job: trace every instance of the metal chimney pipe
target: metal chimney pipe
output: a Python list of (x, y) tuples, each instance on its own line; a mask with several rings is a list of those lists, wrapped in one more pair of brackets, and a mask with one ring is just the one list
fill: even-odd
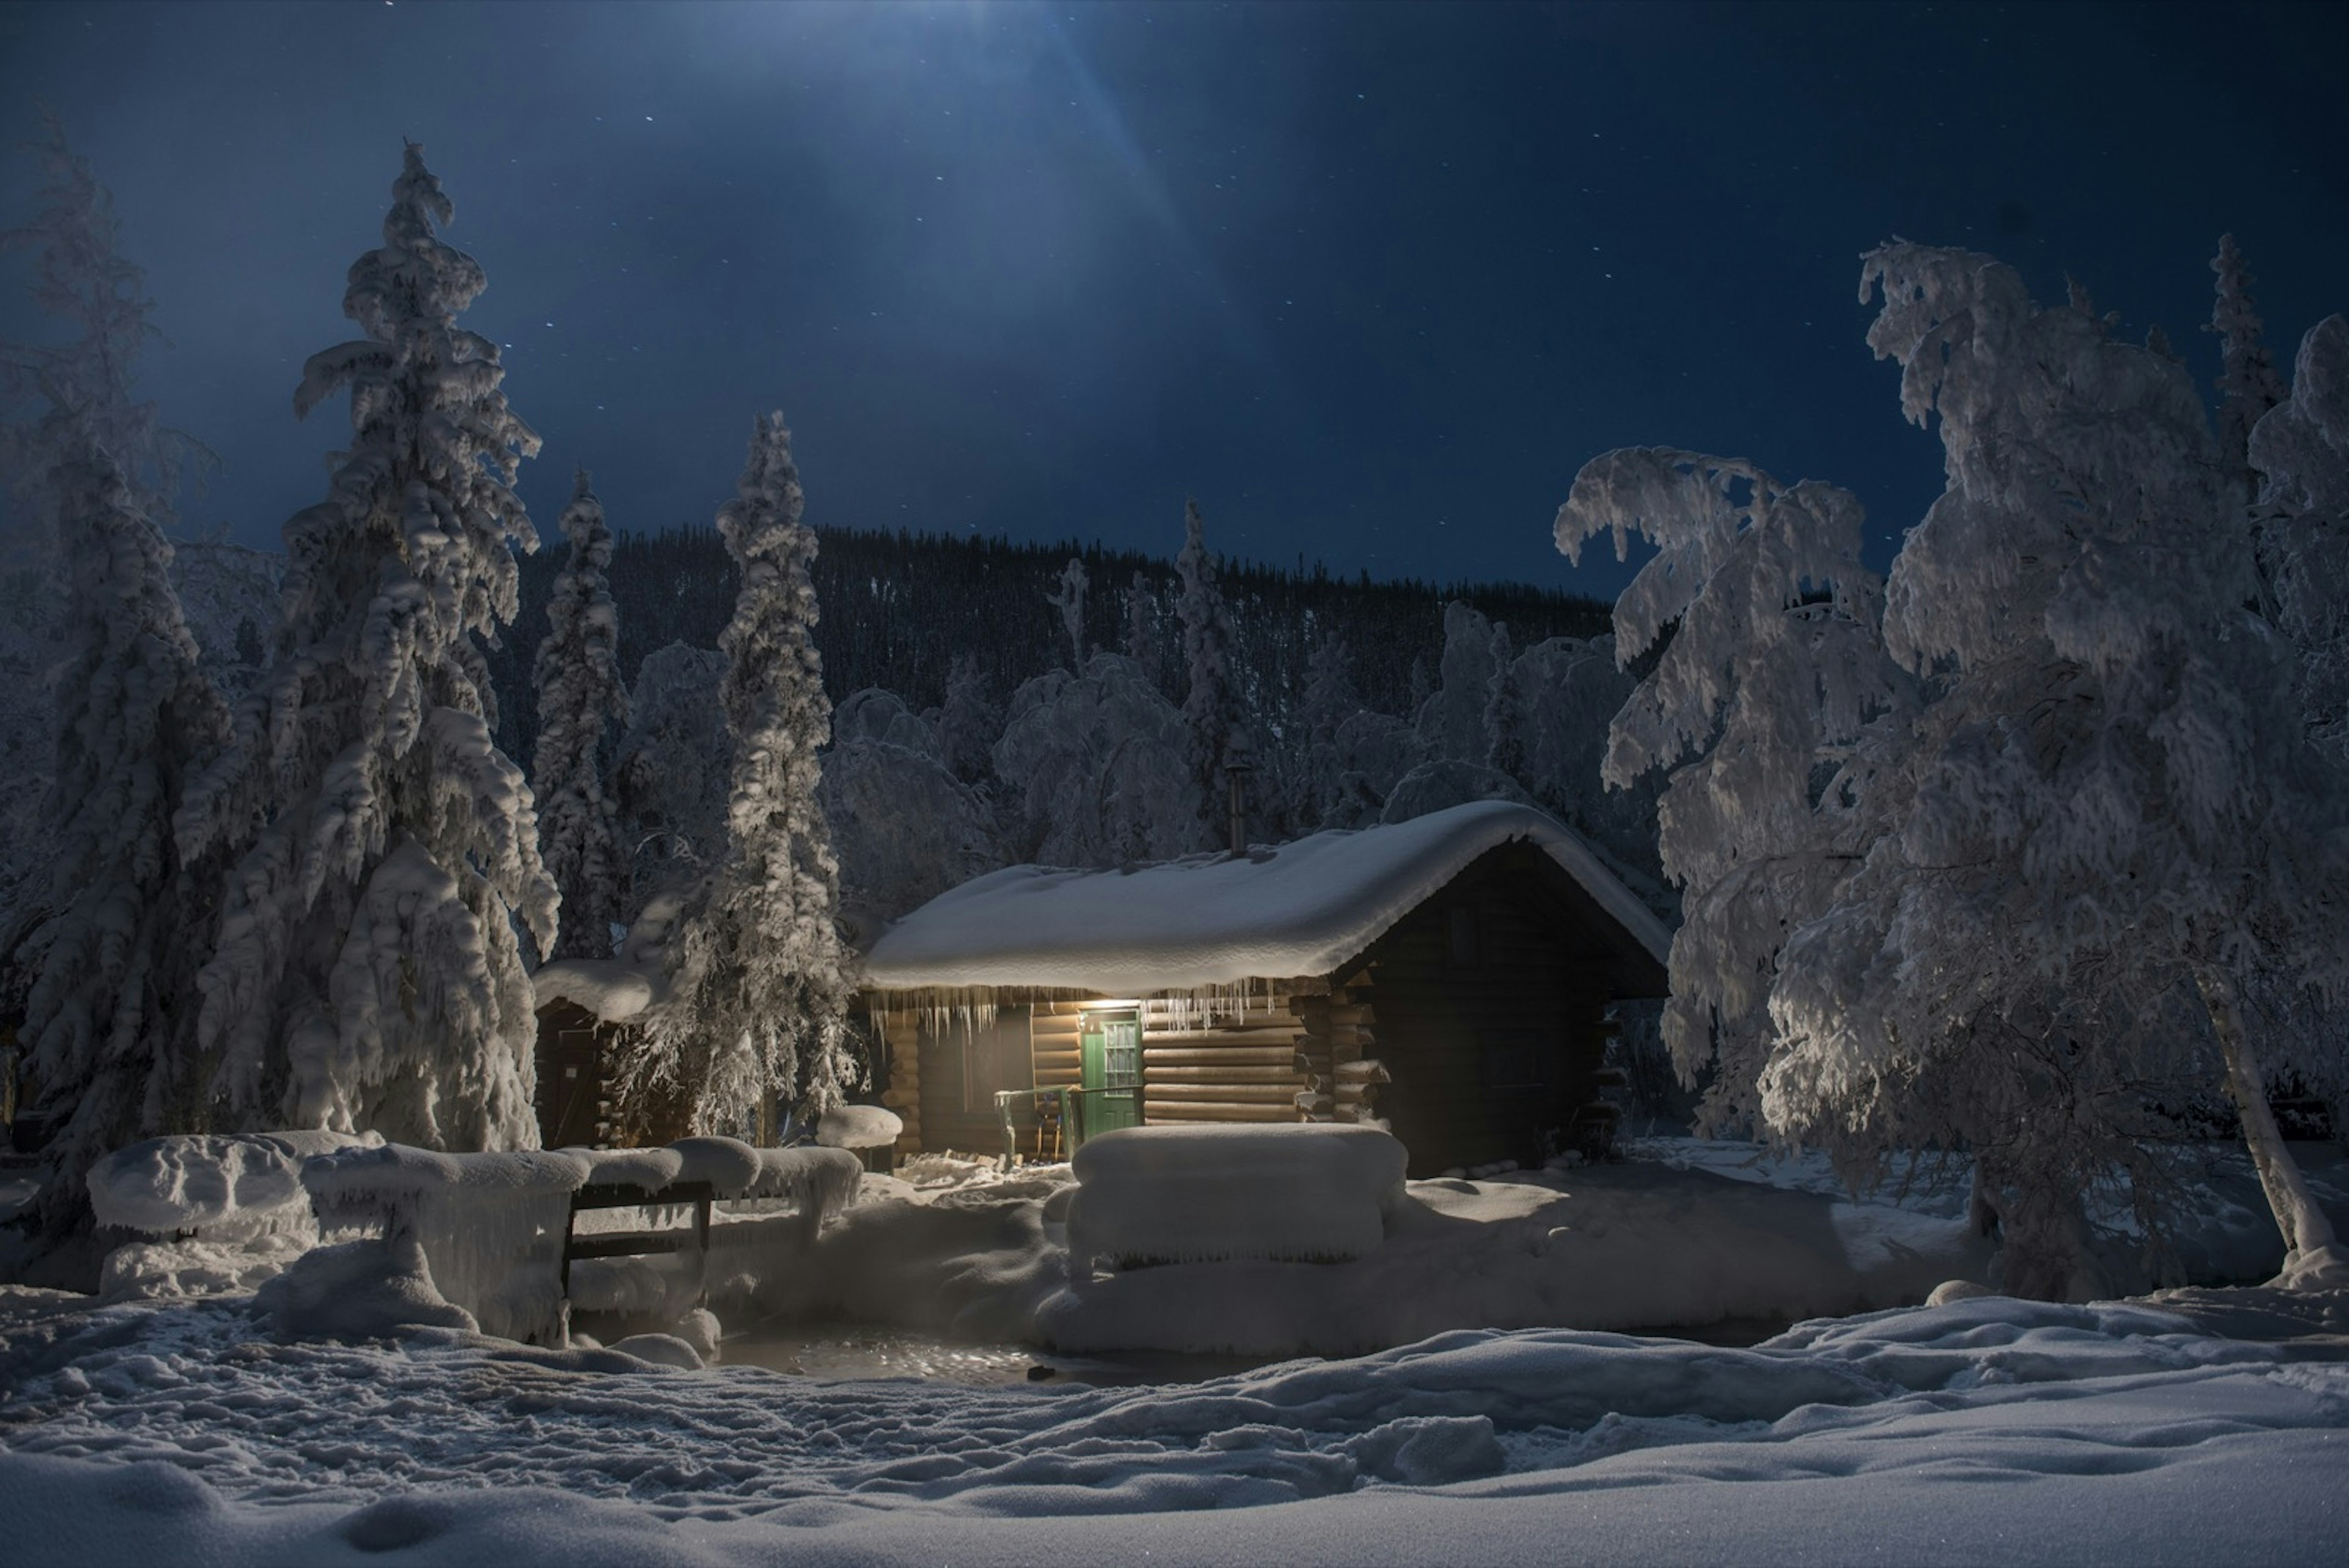
[(1244, 857), (1247, 851), (1246, 803), (1243, 780), (1247, 770), (1245, 764), (1226, 765), (1227, 786), (1228, 848), (1234, 857)]

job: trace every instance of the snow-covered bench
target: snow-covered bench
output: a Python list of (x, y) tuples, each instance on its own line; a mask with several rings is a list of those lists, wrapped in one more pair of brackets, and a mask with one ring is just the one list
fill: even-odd
[[(688, 1138), (665, 1148), (449, 1154), (325, 1132), (152, 1138), (97, 1162), (88, 1181), (98, 1221), (146, 1238), (118, 1249), (106, 1266), (109, 1297), (252, 1290), (337, 1233), (414, 1245), (434, 1292), (492, 1334), (544, 1344), (561, 1343), (575, 1282), (572, 1263), (683, 1254), (689, 1259), (683, 1293), (697, 1301), (709, 1282), (714, 1256), (730, 1282), (755, 1277), (781, 1255), (796, 1256), (826, 1220), (852, 1201), (864, 1176), (860, 1158), (842, 1147), (758, 1148), (728, 1137)], [(583, 1210), (689, 1209), (691, 1225), (580, 1233)], [(717, 1203), (745, 1210), (752, 1222), (712, 1224)], [(653, 1294), (665, 1305), (680, 1293), (665, 1278)], [(593, 1282), (607, 1296), (615, 1294), (609, 1279)]]

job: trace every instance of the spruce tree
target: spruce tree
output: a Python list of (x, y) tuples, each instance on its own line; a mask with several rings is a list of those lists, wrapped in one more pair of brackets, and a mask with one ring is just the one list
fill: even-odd
[(2231, 233), (2221, 236), (2218, 253), (2209, 265), (2215, 278), (2212, 318), (2204, 328), (2220, 338), (2221, 371), (2216, 384), (2220, 396), (2218, 431), (2221, 461), (2249, 499), (2253, 485), (2248, 453), (2251, 431), (2269, 410), (2285, 400), (2288, 391), (2262, 339), (2262, 323), (2251, 292), (2251, 275)]
[(532, 798), (520, 769), (492, 744), (493, 709), (478, 640), (514, 617), (516, 549), (537, 542), (512, 482), (539, 439), (506, 405), (498, 345), (456, 323), (487, 282), (480, 265), (437, 237), (453, 210), (416, 143), (408, 143), (381, 244), (353, 263), (343, 307), (366, 336), (312, 357), (294, 401), (297, 416), (348, 389), (352, 439), (335, 462), (328, 498), (290, 518), (275, 664), (237, 715), (234, 750), (202, 778), (180, 816), (191, 853), (233, 842), (246, 823), (263, 825), (230, 875), (221, 940), (202, 975), (202, 1042), (222, 1058), (218, 1081), (232, 1125), (375, 1129), (395, 1141), (456, 1149), (534, 1147), (534, 1023), (515, 921), (546, 947), (554, 938), (556, 894), (540, 862)]
[(1086, 657), (1084, 629), (1085, 606), (1089, 587), (1089, 577), (1081, 558), (1071, 557), (1054, 588), (1047, 591), (1046, 597), (1059, 613), (1064, 631), (1070, 641), (1071, 672), (1081, 675), (1084, 670)]
[(618, 617), (605, 580), (615, 541), (584, 466), (576, 472), (574, 497), (559, 520), (570, 550), (549, 602), (549, 633), (540, 646), (534, 670), (539, 725), (533, 779), (539, 804), (541, 857), (561, 896), (561, 929), (552, 957), (601, 957), (610, 951), (609, 927), (626, 914), (628, 864), (619, 841), (617, 804), (608, 783), (604, 761), (615, 727), (627, 724), (631, 711), (617, 658)]
[(1182, 711), (1186, 731), (1191, 777), (1197, 791), (1203, 847), (1214, 847), (1223, 840), (1224, 770), (1239, 721), (1228, 663), (1233, 628), (1217, 584), (1216, 563), (1204, 544), (1204, 520), (1195, 501), (1186, 503), (1185, 542), (1175, 561), (1182, 587), (1179, 608), (1188, 674), (1187, 694)]
[(1522, 728), (1522, 701), (1516, 683), (1515, 654), (1506, 623), (1494, 624), (1490, 646), (1493, 669), (1489, 680), (1484, 723), (1486, 766), (1515, 778), (1523, 773), (1525, 761)]
[(38, 1096), (35, 1108), (57, 1124), (29, 1219), (52, 1247), (89, 1225), (85, 1173), (98, 1157), (142, 1137), (202, 1126), (206, 1088), (197, 1044), (194, 970), (216, 918), (220, 864), (183, 859), (171, 824), (190, 776), (226, 742), (228, 711), (202, 669), (168, 573), (171, 552), (160, 529), (193, 441), (159, 427), (153, 405), (132, 400), (134, 364), (153, 329), (141, 272), (120, 254), (110, 198), (46, 115), (44, 207), (34, 223), (4, 238), (42, 250), (36, 299), (72, 333), (61, 345), (6, 348), (11, 391), (34, 390), (43, 412), (7, 430), (5, 455), (18, 504), (36, 517), (65, 575), (62, 616), (66, 656), (55, 691), (54, 770), (42, 810), (44, 868), (32, 878), (32, 908), (10, 947), (10, 991), (23, 994), (26, 1076)]
[(830, 713), (812, 635), (819, 611), (810, 572), (817, 541), (802, 519), (803, 497), (781, 412), (758, 420), (735, 499), (719, 510), (717, 524), (742, 576), (734, 616), (719, 640), (729, 661), (721, 693), (733, 753), (727, 856), (691, 895), (668, 948), (667, 994), (619, 1076), (624, 1100), (636, 1108), (680, 1098), (698, 1129), (739, 1134), (771, 1103), (813, 1116), (839, 1103), (861, 1075), (846, 1026), (852, 991), (837, 926), (838, 869), (819, 799), (819, 751), (829, 739)]

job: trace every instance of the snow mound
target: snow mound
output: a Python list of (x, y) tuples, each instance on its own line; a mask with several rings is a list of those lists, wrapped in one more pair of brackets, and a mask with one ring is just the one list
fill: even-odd
[(1406, 1151), (1391, 1135), (1374, 1128), (1339, 1123), (1226, 1127), (1164, 1126), (1120, 1128), (1087, 1140), (1071, 1162), (1080, 1185), (1067, 1212), (1072, 1274), (1084, 1279), (1094, 1258), (1106, 1256), (1120, 1265), (1236, 1259), (1333, 1261), (1360, 1258), (1383, 1242), (1386, 1218), (1402, 1197)]
[(314, 1249), (259, 1288), (254, 1303), (281, 1337), (352, 1342), (397, 1337), (419, 1327), (472, 1331), (480, 1326), (472, 1314), (448, 1301), (436, 1287), (422, 1248), (412, 1235), (388, 1239), (367, 1239)]
[(889, 1146), (903, 1133), (903, 1119), (893, 1112), (876, 1106), (843, 1106), (825, 1112), (819, 1120), (816, 1137), (817, 1144), (829, 1147), (852, 1149)]
[(373, 1132), (357, 1137), (324, 1131), (294, 1131), (237, 1136), (173, 1136), (149, 1139), (109, 1154), (94, 1164), (86, 1178), (98, 1223), (163, 1237), (191, 1232), (222, 1244), (308, 1223), (310, 1204), (300, 1176), (305, 1159), (349, 1148), (380, 1148), (383, 1140)]
[(417, 1241), (431, 1283), (446, 1301), (472, 1315), (484, 1334), (559, 1346), (565, 1334), (561, 1266), (572, 1193), (590, 1178), (594, 1162), (579, 1155), (552, 1151), (450, 1154), (391, 1145), (320, 1156), (305, 1165), (301, 1177), (324, 1226), (377, 1231), (388, 1241)]
[(1348, 961), (1484, 853), (1513, 841), (1531, 841), (1547, 853), (1623, 933), (1626, 951), (1661, 971), (1671, 940), (1660, 921), (1576, 834), (1540, 811), (1504, 801), (1465, 804), (1392, 826), (1319, 834), (1242, 858), (1196, 857), (1133, 871), (1077, 872), (1020, 865), (976, 879), (915, 910), (878, 939), (867, 961), (867, 985), (884, 991), (1029, 986), (1130, 995), (1236, 985), (1251, 979), (1323, 976)]
[[(315, 1227), (274, 1231), (226, 1243), (197, 1239), (163, 1242), (133, 1242), (112, 1250), (102, 1262), (98, 1299), (105, 1303), (251, 1293), (300, 1259), (316, 1243)], [(299, 1210), (303, 1219), (308, 1219), (306, 1204)]]

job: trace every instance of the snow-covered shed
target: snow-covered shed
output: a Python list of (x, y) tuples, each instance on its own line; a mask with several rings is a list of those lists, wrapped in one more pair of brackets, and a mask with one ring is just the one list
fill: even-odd
[(1000, 1148), (998, 1092), (1011, 1091), (1019, 1125), (1036, 1129), (1033, 1089), (1083, 1088), (1087, 1124), (1383, 1120), (1408, 1148), (1413, 1175), (1538, 1153), (1545, 1131), (1576, 1138), (1591, 1133), (1610, 1001), (1662, 996), (1669, 935), (1660, 921), (1570, 829), (1530, 806), (1486, 800), (1390, 826), (1323, 833), (1275, 847), (1104, 872), (1010, 867), (947, 892), (888, 928), (867, 955), (865, 1004), (887, 1046), (887, 1103), (906, 1123), (899, 1151)]

